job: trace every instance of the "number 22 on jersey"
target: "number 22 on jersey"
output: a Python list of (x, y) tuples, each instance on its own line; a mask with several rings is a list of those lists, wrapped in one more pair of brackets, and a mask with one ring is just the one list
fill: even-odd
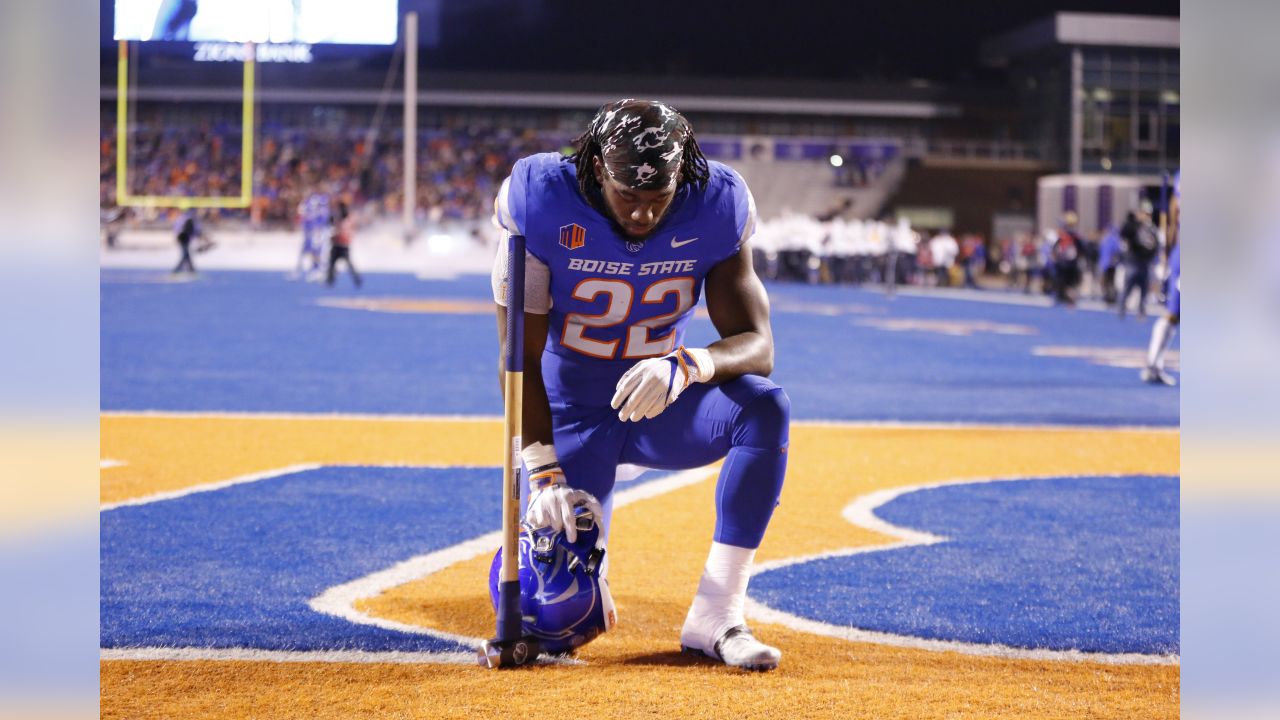
[(571, 297), (587, 302), (593, 302), (602, 295), (606, 296), (607, 304), (604, 312), (599, 314), (569, 313), (565, 318), (561, 344), (581, 354), (602, 359), (616, 359), (619, 344), (623, 345), (621, 358), (632, 359), (665, 355), (674, 349), (675, 334), (673, 330), (655, 338), (651, 333), (666, 329), (694, 305), (694, 279), (690, 277), (673, 277), (660, 280), (650, 285), (640, 295), (641, 304), (658, 304), (666, 302), (667, 296), (675, 294), (675, 309), (669, 312), (635, 322), (627, 330), (624, 343), (618, 339), (602, 340), (589, 337), (587, 331), (592, 328), (606, 328), (621, 325), (630, 317), (635, 291), (631, 284), (623, 280), (594, 278), (581, 281), (574, 289)]

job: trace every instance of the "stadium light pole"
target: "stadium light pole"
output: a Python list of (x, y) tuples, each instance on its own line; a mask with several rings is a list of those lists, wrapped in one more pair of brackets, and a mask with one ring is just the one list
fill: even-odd
[(1083, 123), (1083, 65), (1082, 52), (1079, 46), (1074, 46), (1071, 54), (1070, 103), (1070, 134), (1069, 149), (1070, 155), (1069, 162), (1070, 172), (1074, 175), (1080, 174), (1082, 170), (1082, 147), (1084, 130)]
[(414, 234), (416, 203), (416, 153), (418, 41), (417, 42), (418, 17), (416, 12), (408, 12), (405, 16), (404, 36), (405, 50), (404, 137), (404, 189), (402, 207), (403, 228), (405, 243), (408, 244), (413, 240)]

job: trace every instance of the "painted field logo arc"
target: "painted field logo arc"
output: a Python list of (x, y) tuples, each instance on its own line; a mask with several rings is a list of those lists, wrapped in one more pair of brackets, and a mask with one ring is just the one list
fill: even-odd
[[(419, 581), (492, 552), (498, 544), (493, 509), (496, 468), (462, 464), (486, 454), (460, 455), (448, 426), (458, 425), (460, 442), (469, 442), (476, 423), (497, 425), (497, 418), (165, 412), (161, 413), (104, 413), (104, 497), (102, 508), (102, 658), (112, 660), (239, 660), (285, 662), (459, 663), (470, 657), (488, 622), (454, 622), (445, 615), (404, 609), (403, 600), (432, 602), (435, 585), (423, 594)], [(861, 544), (870, 530), (890, 539), (888, 545), (850, 547), (809, 537), (784, 559), (760, 564), (749, 589), (748, 617), (814, 635), (898, 647), (1025, 659), (1173, 665), (1179, 662), (1176, 635), (1160, 637), (1154, 625), (1143, 630), (1164, 648), (1155, 651), (1018, 641), (865, 622), (865, 618), (830, 612), (832, 604), (814, 591), (839, 570), (836, 560), (858, 558), (906, 568), (909, 574), (940, 577), (933, 552), (949, 552), (974, 533), (907, 512), (938, 491), (964, 491), (941, 507), (975, 517), (971, 488), (1000, 485), (1045, 487), (1091, 479), (1104, 485), (1084, 505), (1091, 513), (1114, 504), (1115, 486), (1147, 477), (1176, 502), (1176, 478), (1176, 464), (1114, 460), (1085, 463), (1070, 476), (1058, 461), (1040, 463), (1040, 473), (981, 480), (984, 460), (965, 479), (920, 483), (938, 475), (923, 467), (909, 487), (892, 487), (858, 497), (842, 514), (827, 510), (831, 538), (850, 522)], [(1098, 452), (1146, 450), (1176, 438), (1176, 431), (1133, 429), (1129, 440), (1115, 440), (1116, 431), (908, 423), (797, 422), (796, 488), (813, 484), (815, 461), (856, 439), (887, 446), (884, 461), (921, 431), (942, 450), (961, 439), (1010, 432), (1028, 458), (1051, 457), (1080, 443), (1104, 443)], [(204, 474), (198, 484), (176, 489), (149, 458), (149, 439), (217, 439), (230, 447), (243, 447), (243, 437), (260, 434), (270, 439), (261, 454), (234, 466), (240, 474)], [(706, 468), (635, 482), (631, 473), (619, 478), (615, 508), (709, 479), (715, 470)], [(799, 538), (791, 524), (840, 494), (841, 487), (820, 485), (775, 519), (778, 538)], [(317, 430), (329, 423), (351, 438), (377, 432), (385, 440), (373, 454), (330, 453), (331, 435)], [(889, 599), (900, 606), (909, 600), (907, 584), (893, 577), (894, 590), (840, 598), (843, 613)], [(400, 424), (450, 443), (414, 454)], [(304, 452), (278, 453), (277, 434), (287, 429), (303, 444)], [(458, 573), (448, 572), (440, 589), (470, 593), (472, 586)], [(155, 476), (152, 493), (121, 494), (119, 488)], [(965, 604), (990, 601), (974, 590), (953, 593)], [(1099, 475), (1119, 466), (1158, 475)], [(1167, 542), (1153, 543), (1177, 557), (1176, 525)], [(1133, 536), (1125, 544), (1143, 553), (1150, 543)], [(473, 620), (488, 609), (486, 601), (467, 610)], [(1166, 596), (1176, 614), (1176, 576)], [(987, 441), (972, 451), (985, 454), (1000, 445)], [(788, 550), (773, 539), (773, 558)], [(1107, 520), (1113, 524), (1135, 517), (1124, 513)], [(821, 582), (811, 577), (826, 562)], [(482, 583), (476, 583), (475, 598), (484, 598)], [(620, 533), (636, 525), (628, 518)]]
[(340, 652), (456, 653), (470, 649), (468, 642), (420, 628), (359, 625), (314, 611), (307, 601), (344, 580), (369, 574), (432, 546), (441, 548), (460, 543), (491, 515), (481, 491), (497, 472), (492, 468), (435, 468), (379, 466), (302, 466), (283, 473), (265, 473), (153, 497), (152, 503), (115, 505), (102, 513), (101, 639), (103, 648), (189, 648), (322, 654)]
[(897, 539), (889, 544), (855, 548), (764, 563), (756, 568), (747, 608), (749, 617), (812, 633), (851, 640), (930, 650), (1025, 659), (1083, 661), (1122, 664), (1178, 664), (1178, 519), (1177, 478), (1165, 476), (1054, 476), (956, 480), (880, 491), (858, 498), (842, 512), (850, 523)]
[[(287, 662), (469, 663), (481, 639), (375, 617), (356, 608), (358, 603), (391, 588), (426, 577), (454, 564), (493, 552), (502, 540), (499, 531), (468, 538), (464, 534), (491, 521), (492, 479), (498, 468), (338, 465), (304, 464), (102, 506), (102, 658), (136, 660), (241, 660)], [(629, 485), (615, 495), (616, 508), (713, 478), (714, 468), (699, 468)], [(417, 555), (405, 551), (436, 544), (437, 550)]]

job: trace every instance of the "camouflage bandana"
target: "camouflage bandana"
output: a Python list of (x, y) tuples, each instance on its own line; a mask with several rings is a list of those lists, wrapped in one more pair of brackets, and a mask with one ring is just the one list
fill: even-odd
[(659, 190), (673, 188), (679, 180), (683, 150), (691, 129), (687, 120), (673, 108), (661, 102), (629, 99), (624, 99), (602, 106), (590, 125), (590, 136), (601, 146), (602, 162), (608, 177), (625, 187), (636, 190)]

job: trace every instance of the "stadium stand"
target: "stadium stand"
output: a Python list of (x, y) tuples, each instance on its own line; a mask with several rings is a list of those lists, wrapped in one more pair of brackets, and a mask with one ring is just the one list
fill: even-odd
[(853, 201), (850, 210), (851, 217), (866, 218), (876, 217), (900, 185), (905, 174), (905, 161), (898, 157), (886, 164), (884, 171), (860, 188), (836, 185), (832, 166), (827, 161), (780, 161), (745, 159), (728, 161), (741, 173), (751, 188), (761, 217), (771, 219), (790, 211), (813, 216), (818, 216), (840, 206), (846, 198)]

